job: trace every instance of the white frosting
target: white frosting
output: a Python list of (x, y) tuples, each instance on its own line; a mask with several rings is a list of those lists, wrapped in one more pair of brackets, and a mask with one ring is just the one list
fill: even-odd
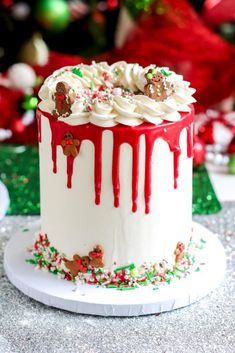
[[(165, 259), (171, 265), (174, 261), (174, 251), (178, 240), (187, 244), (191, 235), (192, 176), (192, 158), (187, 158), (187, 139), (185, 128), (180, 134), (180, 146), (182, 151), (179, 161), (179, 173), (177, 190), (173, 186), (173, 154), (170, 150), (168, 144), (160, 138), (155, 141), (152, 159), (152, 180), (151, 184), (152, 192), (149, 214), (145, 214), (144, 186), (145, 164), (145, 137), (141, 136), (140, 147), (138, 198), (138, 208), (136, 213), (132, 213), (132, 147), (126, 143), (121, 146), (120, 165), (120, 208), (115, 208), (113, 204), (112, 166), (113, 160), (113, 131), (105, 131), (103, 135), (102, 156), (102, 181), (101, 202), (99, 206), (95, 205), (94, 176), (94, 145), (86, 139), (82, 142), (80, 152), (74, 161), (74, 170), (72, 180), (72, 189), (68, 189), (66, 185), (66, 159), (61, 148), (57, 147), (57, 175), (52, 172), (51, 145), (51, 133), (48, 119), (42, 117), (42, 141), (40, 145), (41, 218), (42, 232), (47, 234), (51, 244), (70, 258), (76, 253), (82, 256), (87, 254), (96, 244), (100, 244), (104, 248), (105, 260), (105, 267), (112, 268), (132, 262), (139, 264), (146, 262), (159, 262)], [(148, 100), (145, 96), (146, 102), (146, 111), (148, 111)], [(102, 112), (106, 107), (96, 108)]]
[[(60, 116), (58, 119), (65, 122), (70, 125), (77, 125), (84, 124), (89, 122), (96, 125), (104, 127), (114, 126), (119, 123), (131, 126), (135, 126), (144, 122), (148, 122), (154, 124), (161, 124), (163, 120), (172, 121), (178, 121), (181, 117), (180, 112), (186, 112), (190, 111), (189, 103), (190, 104), (196, 101), (192, 96), (195, 90), (189, 87), (189, 83), (183, 80), (183, 77), (171, 71), (167, 68), (157, 68), (158, 71), (163, 70), (169, 74), (165, 79), (169, 86), (168, 97), (163, 101), (156, 101), (143, 94), (145, 86), (147, 82), (145, 75), (149, 69), (156, 67), (152, 65), (144, 68), (138, 64), (130, 64), (121, 61), (109, 66), (106, 62), (97, 63), (93, 62), (92, 65), (81, 64), (76, 67), (67, 67), (57, 70), (48, 78), (45, 81), (39, 92), (39, 96), (41, 100), (39, 107), (43, 112), (52, 113), (55, 108), (54, 96), (56, 84), (61, 81), (67, 82), (72, 89), (76, 94), (76, 98), (71, 108), (72, 114), (68, 117)], [(77, 70), (78, 74), (74, 74), (73, 70)]]

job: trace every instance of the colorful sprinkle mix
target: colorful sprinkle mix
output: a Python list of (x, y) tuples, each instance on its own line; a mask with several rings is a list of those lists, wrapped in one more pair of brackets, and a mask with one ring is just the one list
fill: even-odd
[(75, 282), (77, 284), (82, 284), (86, 283), (108, 288), (118, 289), (123, 291), (135, 289), (141, 286), (152, 285), (154, 290), (158, 289), (159, 285), (172, 283), (173, 280), (178, 280), (185, 277), (192, 272), (198, 272), (201, 270), (200, 266), (205, 264), (196, 262), (195, 257), (195, 253), (201, 250), (201, 244), (205, 245), (205, 241), (202, 238), (199, 243), (196, 243), (191, 239), (184, 253), (183, 258), (177, 265), (170, 269), (153, 263), (144, 263), (143, 265), (137, 266), (134, 262), (117, 268), (112, 271), (104, 268), (93, 268), (89, 266), (86, 272), (79, 272), (77, 276), (73, 276), (68, 272), (68, 268), (65, 266), (65, 262), (68, 261), (64, 254), (59, 253), (55, 247), (50, 244), (47, 235), (39, 234), (39, 235), (31, 250), (32, 258), (25, 260), (28, 264), (33, 265), (38, 269), (43, 269), (59, 277), (60, 278)]

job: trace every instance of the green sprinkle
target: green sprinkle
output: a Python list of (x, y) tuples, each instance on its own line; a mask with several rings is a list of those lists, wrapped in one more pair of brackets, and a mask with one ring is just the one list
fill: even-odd
[(173, 73), (172, 72), (168, 72), (163, 69), (160, 70), (160, 71), (163, 75), (168, 76), (169, 76)]
[(80, 77), (83, 77), (83, 73), (82, 73), (80, 68), (78, 67), (76, 67), (72, 69), (72, 72), (76, 75)]
[(174, 273), (174, 272), (169, 271), (168, 270), (167, 275), (172, 276), (176, 275)]
[(204, 244), (207, 242), (205, 240), (201, 238), (200, 241)]
[(147, 79), (151, 80), (153, 77), (154, 76), (150, 73), (147, 74)]
[(184, 270), (182, 270), (177, 267), (176, 268), (177, 271), (182, 273), (186, 271)]
[(103, 273), (105, 271), (101, 268), (99, 268), (95, 273), (96, 275), (100, 273)]
[(25, 228), (21, 231), (26, 232), (30, 230), (27, 228)]
[(153, 276), (151, 272), (149, 273), (150, 272), (145, 272), (146, 275), (148, 280), (149, 280), (151, 283), (152, 279)]
[(57, 252), (56, 247), (55, 249), (52, 245), (52, 247), (50, 247), (50, 251), (53, 252)]
[(119, 287), (113, 284), (109, 284), (108, 283), (107, 288), (117, 288)]
[(28, 259), (24, 260), (27, 261), (25, 262), (33, 265), (37, 265), (38, 262), (36, 260), (32, 259)]
[(138, 286), (134, 286), (130, 287), (122, 287), (118, 288), (118, 290), (123, 291), (132, 290), (138, 288)]
[(90, 88), (93, 92), (94, 88), (94, 82), (92, 81), (90, 81)]
[(43, 259), (43, 255), (41, 254), (34, 253), (33, 256), (36, 257), (34, 258), (38, 260)]
[(200, 267), (197, 267), (195, 271), (195, 272), (199, 272), (201, 270)]
[(142, 282), (139, 282), (139, 285), (144, 286), (148, 284), (148, 281), (146, 280)]
[(125, 266), (123, 266), (118, 268), (114, 270), (114, 273), (116, 273), (123, 270), (128, 269), (132, 270), (136, 268), (135, 264), (133, 263), (130, 264)]
[(58, 273), (58, 270), (56, 269), (52, 271), (50, 269), (50, 273), (51, 273), (55, 275), (59, 274)]

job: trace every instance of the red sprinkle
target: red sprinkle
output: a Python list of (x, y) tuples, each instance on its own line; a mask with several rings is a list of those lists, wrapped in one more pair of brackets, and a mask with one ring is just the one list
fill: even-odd
[(92, 95), (92, 99), (94, 99), (98, 97), (98, 93), (96, 92)]
[(104, 72), (103, 75), (104, 80), (108, 80), (109, 76), (107, 72)]

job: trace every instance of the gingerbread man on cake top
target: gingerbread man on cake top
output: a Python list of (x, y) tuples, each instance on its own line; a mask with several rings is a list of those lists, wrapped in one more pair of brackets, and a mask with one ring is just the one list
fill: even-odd
[(157, 101), (164, 101), (169, 95), (169, 85), (167, 81), (166, 80), (166, 76), (161, 72), (156, 70), (158, 69), (155, 68), (151, 68), (153, 69), (149, 69), (145, 76), (147, 83), (144, 88), (144, 93), (149, 97)]
[(61, 81), (56, 84), (56, 86), (55, 91), (52, 98), (55, 103), (55, 108), (53, 112), (53, 116), (57, 118), (61, 116), (65, 118), (69, 116), (72, 112), (71, 107), (74, 102), (76, 97), (75, 93), (67, 83), (68, 82)]

